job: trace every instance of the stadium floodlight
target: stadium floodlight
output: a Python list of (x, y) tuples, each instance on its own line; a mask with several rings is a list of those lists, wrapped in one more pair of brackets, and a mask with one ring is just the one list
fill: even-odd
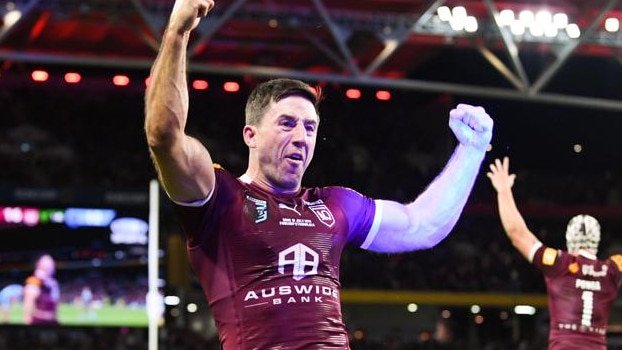
[(440, 19), (441, 20), (447, 22), (451, 19), (452, 16), (451, 11), (448, 6), (441, 6), (437, 8), (437, 13)]
[(179, 305), (181, 301), (180, 297), (172, 295), (167, 295), (169, 296), (165, 296), (164, 301), (165, 304), (170, 306), (174, 306)]
[(520, 315), (534, 315), (536, 312), (536, 308), (532, 306), (528, 305), (516, 305), (514, 308), (514, 310), (515, 314)]
[(21, 11), (20, 11), (16, 9), (9, 11), (4, 15), (3, 20), (4, 25), (8, 27), (13, 26), (20, 19), (22, 15)]
[(499, 12), (498, 22), (499, 26), (504, 26), (509, 27), (515, 20), (515, 15), (513, 10), (509, 9), (504, 9)]
[(189, 303), (186, 305), (186, 309), (188, 313), (194, 313), (198, 311), (198, 305), (195, 303)]
[(606, 31), (611, 33), (616, 32), (619, 30), (620, 24), (618, 19), (616, 18), (610, 17), (612, 18), (607, 18), (605, 21), (605, 29)]
[(553, 24), (559, 28), (560, 29), (567, 27), (569, 23), (568, 19), (568, 15), (560, 12), (553, 15)]
[(467, 16), (465, 20), (464, 29), (467, 32), (472, 33), (476, 32), (478, 28), (478, 24), (477, 19), (473, 16)]
[(415, 312), (418, 310), (418, 305), (415, 303), (411, 303), (407, 305), (407, 308), (408, 312), (414, 313)]
[(574, 24), (569, 24), (566, 29), (566, 31), (569, 37), (573, 39), (579, 38), (580, 34), (581, 34), (578, 25), (573, 23)]

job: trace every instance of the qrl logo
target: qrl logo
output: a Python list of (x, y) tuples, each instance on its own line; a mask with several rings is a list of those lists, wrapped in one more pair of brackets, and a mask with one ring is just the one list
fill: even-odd
[(332, 213), (328, 207), (320, 201), (316, 204), (310, 204), (309, 207), (319, 220), (328, 227), (332, 227), (334, 225), (335, 221), (334, 217)]
[(289, 248), (280, 252), (279, 257), (278, 272), (285, 275), (285, 269), (288, 265), (292, 265), (293, 279), (298, 281), (307, 276), (312, 275), (316, 275), (319, 263), (319, 254), (303, 244), (297, 244)]

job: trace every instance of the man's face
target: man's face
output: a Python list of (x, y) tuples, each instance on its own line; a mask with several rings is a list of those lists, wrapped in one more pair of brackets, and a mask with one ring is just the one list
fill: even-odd
[(43, 273), (45, 274), (45, 277), (52, 277), (55, 273), (55, 264), (54, 260), (50, 257), (49, 256), (45, 256), (43, 257), (42, 257), (38, 265), (38, 269)]
[(256, 129), (254, 137), (254, 147), (258, 157), (261, 174), (269, 184), (279, 190), (297, 190), (301, 183), (303, 175), (313, 156), (316, 141), (319, 118), (312, 103), (308, 100), (299, 96), (290, 96), (270, 105)]

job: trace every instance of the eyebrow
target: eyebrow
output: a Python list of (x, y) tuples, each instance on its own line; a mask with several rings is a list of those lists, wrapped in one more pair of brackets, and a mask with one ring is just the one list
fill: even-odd
[(298, 120), (298, 119), (302, 120), (303, 123), (307, 124), (311, 123), (312, 124), (317, 124), (319, 123), (317, 119), (314, 119), (299, 117), (285, 113), (278, 116), (277, 120), (283, 119), (292, 120)]
[(303, 120), (303, 123), (308, 124), (312, 124), (317, 125), (318, 123), (318, 121), (316, 120)]

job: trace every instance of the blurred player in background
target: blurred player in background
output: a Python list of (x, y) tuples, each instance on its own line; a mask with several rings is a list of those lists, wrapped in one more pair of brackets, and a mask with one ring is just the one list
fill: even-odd
[(34, 273), (26, 279), (24, 290), (23, 309), (24, 307), (24, 322), (27, 324), (58, 324), (57, 312), (57, 308), (60, 297), (60, 292), (58, 283), (55, 277), (55, 262), (51, 255), (45, 254), (37, 260)]
[(496, 191), (500, 217), (504, 230), (514, 246), (523, 256), (544, 274), (548, 296), (548, 305), (550, 317), (549, 350), (607, 350), (606, 334), (611, 307), (616, 298), (622, 282), (622, 254), (614, 255), (605, 260), (599, 260), (596, 256), (600, 239), (600, 224), (594, 217), (587, 215), (577, 215), (568, 222), (566, 233), (567, 250), (555, 249), (542, 244), (527, 226), (515, 203), (512, 190), (516, 174), (509, 174), (509, 160), (506, 156), (503, 160), (497, 159), (490, 166), (490, 170), (487, 175)]
[(82, 310), (80, 316), (81, 319), (92, 320), (96, 319), (94, 304), (94, 299), (93, 293), (90, 286), (84, 285), (81, 290), (79, 298), (79, 304)]

